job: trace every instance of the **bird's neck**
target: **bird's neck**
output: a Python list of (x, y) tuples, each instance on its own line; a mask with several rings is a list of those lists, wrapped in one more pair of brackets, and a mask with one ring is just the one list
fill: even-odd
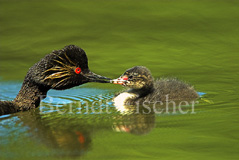
[(130, 93), (134, 93), (134, 94), (138, 95), (138, 98), (147, 96), (149, 94), (153, 92), (154, 91), (154, 87), (153, 83), (149, 85), (140, 89), (130, 89), (129, 91)]
[(39, 106), (41, 100), (45, 98), (48, 90), (50, 89), (38, 84), (37, 84), (31, 80), (27, 79), (25, 79), (20, 90), (18, 94), (14, 100), (13, 103), (19, 108), (16, 110), (20, 111), (29, 110), (27, 109), (35, 108)]

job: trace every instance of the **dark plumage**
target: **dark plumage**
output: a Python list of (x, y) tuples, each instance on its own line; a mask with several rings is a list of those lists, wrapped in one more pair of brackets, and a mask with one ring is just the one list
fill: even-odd
[(136, 104), (136, 102), (140, 102), (141, 103), (145, 101), (153, 102), (160, 101), (165, 102), (163, 101), (170, 100), (178, 101), (183, 100), (192, 100), (198, 98), (199, 96), (192, 86), (176, 79), (160, 79), (154, 80), (151, 74), (151, 73), (146, 67), (142, 66), (136, 66), (134, 67), (129, 69), (122, 75), (117, 79), (112, 80), (111, 83), (117, 84), (121, 84), (122, 85), (130, 88), (130, 89), (117, 95), (114, 99), (114, 101), (124, 101), (124, 104)]
[(86, 54), (84, 50), (74, 45), (70, 45), (60, 50), (54, 51), (46, 56), (30, 68), (25, 78), (21, 88), (16, 98), (12, 101), (0, 101), (0, 115), (12, 113), (38, 107), (41, 99), (45, 98), (48, 90), (52, 89), (61, 90), (70, 88), (89, 82), (95, 82), (106, 83), (109, 78), (103, 77), (94, 73), (89, 70), (88, 65), (88, 60)]

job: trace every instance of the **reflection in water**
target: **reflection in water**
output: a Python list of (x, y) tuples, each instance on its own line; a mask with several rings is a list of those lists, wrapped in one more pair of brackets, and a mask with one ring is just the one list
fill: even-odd
[[(69, 115), (65, 114), (53, 113), (41, 114), (39, 109), (29, 111), (19, 115), (19, 123), (23, 124), (23, 126), (28, 128), (28, 132), (33, 136), (35, 140), (55, 151), (57, 156), (62, 157), (76, 157), (84, 155), (86, 152), (92, 148), (92, 136), (94, 133), (97, 137), (97, 131), (104, 128), (104, 130), (109, 129), (113, 126), (114, 131), (121, 131), (138, 135), (142, 135), (150, 132), (154, 128), (155, 124), (155, 113), (145, 114), (144, 108), (136, 110), (135, 106), (130, 106), (125, 108), (125, 112), (118, 112), (112, 106), (111, 114), (100, 114), (94, 115), (90, 114), (84, 115), (79, 114)], [(107, 119), (104, 123), (103, 119)], [(101, 119), (103, 120), (97, 120), (97, 118)]]
[(24, 123), (22, 124), (30, 129), (28, 131), (39, 141), (47, 146), (56, 150), (58, 156), (68, 156), (72, 157), (77, 156), (81, 156), (85, 151), (89, 150), (89, 149), (91, 145), (90, 129), (84, 126), (78, 125), (79, 126), (74, 126), (68, 125), (60, 126), (55, 123), (48, 123), (41, 115), (39, 111), (40, 110), (32, 110), (21, 115), (19, 116), (20, 120)]
[(137, 113), (136, 113), (135, 107), (127, 107), (128, 111), (124, 113), (116, 111), (114, 107), (111, 107), (111, 114), (83, 114), (74, 114), (70, 115), (64, 114), (60, 114), (55, 112), (49, 113), (41, 113), (39, 109), (33, 110), (19, 114), (18, 115), (19, 120), (20, 121), (16, 122), (24, 126), (21, 127), (28, 128), (27, 132), (33, 135), (33, 139), (41, 144), (43, 144), (53, 151), (54, 156), (65, 157), (78, 157), (83, 155), (92, 148), (92, 136), (94, 133), (97, 137), (97, 132), (103, 128), (105, 130), (109, 130), (113, 127), (115, 131), (122, 131), (138, 135), (149, 133), (154, 127), (155, 119), (155, 114), (144, 114), (142, 109)]
[(129, 106), (123, 105), (125, 106), (116, 106), (116, 108), (121, 114), (116, 117), (115, 120), (116, 120), (113, 125), (113, 129), (118, 132), (125, 132), (137, 135), (141, 135), (149, 133), (155, 126), (155, 113), (153, 112), (148, 113), (148, 109), (147, 109), (142, 106)]

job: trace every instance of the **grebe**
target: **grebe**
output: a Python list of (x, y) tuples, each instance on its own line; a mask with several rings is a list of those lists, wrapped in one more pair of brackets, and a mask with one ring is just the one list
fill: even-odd
[(125, 86), (130, 88), (130, 89), (119, 94), (113, 98), (113, 102), (115, 102), (115, 104), (120, 106), (125, 105), (133, 105), (137, 103), (141, 103), (145, 101), (151, 102), (173, 100), (177, 101), (184, 100), (191, 100), (195, 99), (199, 97), (198, 93), (194, 90), (193, 86), (192, 86), (181, 81), (176, 79), (160, 79), (154, 80), (149, 69), (143, 66), (136, 66), (134, 67), (129, 69), (122, 75), (117, 79), (111, 80), (111, 83), (118, 84)]
[(0, 115), (8, 114), (27, 110), (38, 107), (41, 99), (45, 98), (47, 93), (50, 89), (62, 90), (67, 89), (89, 82), (93, 82), (108, 83), (110, 79), (96, 74), (90, 71), (88, 65), (88, 60), (86, 54), (84, 50), (74, 45), (70, 45), (60, 50), (56, 50), (51, 53), (47, 55), (38, 62), (31, 67), (28, 72), (25, 78), (21, 88), (16, 98), (12, 101), (0, 101)]

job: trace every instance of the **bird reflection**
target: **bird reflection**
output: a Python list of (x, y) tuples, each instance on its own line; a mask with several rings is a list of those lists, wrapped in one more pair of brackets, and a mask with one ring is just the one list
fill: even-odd
[(69, 125), (67, 124), (63, 126), (62, 127), (60, 123), (54, 122), (54, 119), (44, 119), (44, 116), (41, 115), (38, 109), (35, 110), (30, 110), (32, 111), (22, 113), (18, 116), (23, 124), (23, 125), (28, 127), (28, 131), (32, 134), (35, 139), (41, 143), (45, 144), (46, 146), (56, 150), (57, 155), (55, 156), (63, 157), (67, 156), (68, 157), (77, 157), (82, 155), (88, 150), (91, 148), (91, 129), (79, 123), (76, 124), (78, 125)]
[[(102, 129), (104, 130), (109, 130), (113, 127), (114, 131), (120, 132), (124, 132), (133, 134), (138, 135), (143, 135), (148, 133), (154, 128), (155, 124), (155, 115), (153, 112), (149, 113), (147, 109), (142, 107), (129, 106), (125, 106), (115, 114), (95, 115), (90, 114), (86, 115), (60, 115), (57, 113), (41, 113), (39, 109), (32, 110), (25, 112), (19, 113), (17, 114), (20, 120), (17, 122), (28, 128), (28, 132), (32, 135), (34, 141), (38, 142), (45, 145), (49, 149), (53, 150), (52, 154), (57, 157), (80, 157), (89, 151), (92, 147), (92, 135), (97, 136), (97, 131)], [(117, 106), (116, 109), (120, 109)]]
[(143, 135), (149, 133), (155, 126), (155, 113), (153, 112), (147, 112), (149, 111), (148, 109), (138, 105), (136, 106), (130, 106), (125, 105), (121, 106), (116, 106), (116, 109), (121, 113), (115, 119), (115, 121), (113, 125), (113, 130), (117, 132), (125, 132), (137, 135)]

